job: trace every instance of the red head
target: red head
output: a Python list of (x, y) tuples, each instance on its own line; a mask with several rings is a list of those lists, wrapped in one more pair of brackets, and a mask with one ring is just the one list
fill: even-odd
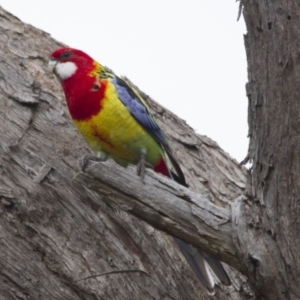
[(95, 61), (88, 55), (80, 50), (69, 48), (60, 48), (55, 51), (51, 54), (49, 63), (48, 65), (50, 70), (54, 72), (57, 77), (62, 81), (68, 79), (78, 72), (83, 72), (86, 74), (91, 71), (94, 67), (93, 62)]
[(102, 66), (98, 64), (87, 54), (80, 50), (69, 48), (62, 48), (55, 51), (51, 54), (49, 63), (48, 64), (49, 69), (60, 79), (71, 115), (73, 119), (80, 120), (87, 119), (99, 112), (100, 108), (100, 103), (105, 91), (105, 83), (101, 83), (97, 75), (97, 69), (102, 68)]

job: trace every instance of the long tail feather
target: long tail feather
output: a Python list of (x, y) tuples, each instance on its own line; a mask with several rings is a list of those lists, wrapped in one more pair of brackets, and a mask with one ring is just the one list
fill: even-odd
[(175, 241), (182, 253), (186, 259), (189, 265), (194, 272), (202, 283), (206, 288), (209, 294), (212, 295), (215, 293), (214, 286), (214, 280), (209, 270), (202, 254), (200, 251), (192, 246), (177, 238), (174, 238)]
[[(174, 238), (174, 240), (183, 254), (192, 270), (197, 276), (202, 283), (206, 288), (208, 293), (212, 296), (215, 292), (214, 287), (215, 283), (210, 271), (211, 270), (221, 282), (225, 285), (230, 285), (231, 283), (230, 279), (220, 261), (216, 259), (210, 257), (204, 252), (200, 249), (196, 248), (189, 244), (183, 241), (178, 238)], [(159, 162), (163, 163), (165, 172), (160, 172), (165, 175), (170, 177), (177, 182), (183, 186), (187, 186), (184, 175), (179, 165), (173, 156), (170, 150), (166, 148), (166, 151), (171, 162), (175, 169), (176, 173), (170, 171), (164, 161)], [(161, 166), (160, 164), (160, 169), (162, 169)]]
[(231, 281), (221, 262), (214, 258), (209, 257), (206, 253), (199, 249), (196, 249), (201, 253), (205, 260), (208, 264), (210, 268), (219, 280), (225, 285), (231, 285)]

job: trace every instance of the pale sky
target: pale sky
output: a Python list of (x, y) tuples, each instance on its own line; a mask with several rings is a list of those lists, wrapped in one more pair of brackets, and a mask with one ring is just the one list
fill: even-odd
[(119, 75), (125, 75), (147, 94), (184, 120), (200, 134), (210, 137), (234, 158), (240, 161), (246, 156), (248, 144), (247, 133), (247, 101), (245, 87), (247, 80), (247, 68), (243, 36), (246, 32), (243, 18), (237, 23), (238, 3), (233, 0), (153, 0), (149, 1), (129, 0), (65, 1), (1, 0), (0, 5), (23, 21), (50, 33), (52, 37), (70, 46), (84, 51)]

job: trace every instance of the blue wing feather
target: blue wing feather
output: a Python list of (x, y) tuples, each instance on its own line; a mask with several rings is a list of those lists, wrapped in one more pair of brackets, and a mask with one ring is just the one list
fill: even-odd
[(111, 79), (117, 90), (120, 101), (129, 109), (132, 115), (141, 125), (162, 147), (166, 152), (171, 162), (175, 169), (177, 174), (171, 171), (170, 172), (170, 177), (171, 177), (182, 185), (187, 186), (184, 175), (179, 165), (176, 160), (173, 156), (170, 148), (164, 135), (162, 131), (151, 115), (147, 106), (141, 95), (124, 80), (116, 76)]
[(146, 105), (138, 94), (128, 85), (126, 81), (118, 77), (114, 77), (112, 80), (117, 90), (120, 101), (129, 109), (132, 115), (157, 141), (165, 148), (169, 148), (167, 141), (163, 133), (158, 125), (152, 117)]

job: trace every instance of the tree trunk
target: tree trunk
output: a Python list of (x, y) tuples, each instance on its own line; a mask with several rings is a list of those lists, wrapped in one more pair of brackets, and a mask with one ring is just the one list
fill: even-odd
[(152, 112), (165, 132), (187, 178), (189, 190), (151, 171), (147, 172), (144, 185), (134, 174), (132, 168), (122, 169), (112, 162), (90, 166), (85, 174), (80, 173), (77, 160), (90, 151), (70, 120), (60, 86), (47, 68), (48, 54), (62, 45), (51, 38), (48, 34), (23, 23), (0, 8), (0, 235), (0, 299), (210, 299), (182, 257), (170, 236), (153, 228), (157, 228), (202, 248), (209, 254), (222, 260), (235, 269), (226, 266), (233, 284), (229, 287), (218, 285), (215, 299), (300, 299), (298, 282), (299, 270), (298, 238), (299, 184), (299, 153), (297, 127), (299, 121), (297, 84), (299, 80), (297, 41), (299, 24), (297, 13), (299, 4), (295, 1), (249, 1), (244, 2), (244, 14), (248, 30), (245, 40), (249, 69), (247, 92), (249, 99), (249, 126), (250, 144), (248, 157), (253, 161), (253, 169), (249, 174), (210, 139), (196, 134), (187, 124), (146, 96)]
[(299, 237), (300, 193), (300, 88), (299, 47), (300, 25), (300, 2), (295, 0), (287, 1), (274, 0), (270, 1), (252, 0), (244, 0), (244, 14), (248, 32), (245, 38), (248, 66), (248, 76), (247, 93), (249, 100), (249, 132), (250, 138), (249, 157), (253, 162), (252, 175), (249, 192), (250, 200), (242, 203), (240, 213), (244, 214), (237, 224), (239, 229), (244, 234), (239, 234), (240, 252), (253, 288), (258, 299), (300, 299), (300, 258), (299, 253), (300, 241)]
[[(132, 171), (119, 168), (112, 162), (98, 166), (100, 171), (99, 180), (109, 180), (103, 185), (95, 184), (94, 165), (85, 175), (79, 172), (78, 159), (90, 151), (70, 120), (60, 86), (47, 68), (49, 53), (63, 45), (53, 40), (48, 34), (23, 23), (2, 9), (0, 13), (0, 164), (0, 259), (0, 299), (186, 299), (209, 299), (205, 291), (187, 265), (170, 236), (154, 229), (131, 214), (141, 217), (157, 227), (176, 234), (176, 225), (180, 235), (201, 244), (209, 250), (208, 241), (212, 240), (217, 245), (211, 249), (218, 257), (234, 261), (233, 265), (239, 266), (230, 236), (230, 202), (243, 193), (245, 185), (245, 171), (209, 138), (198, 135), (184, 122), (147, 97), (153, 113), (167, 134), (172, 147), (184, 170), (191, 190), (203, 196), (197, 198), (187, 191), (163, 177), (147, 171), (146, 184), (142, 184)], [(217, 287), (216, 299), (248, 299), (251, 294), (246, 278), (227, 267), (234, 285), (227, 288), (221, 286)], [(156, 200), (155, 205), (160, 204), (153, 196), (159, 190), (158, 197), (170, 191), (168, 206), (173, 193), (184, 200), (173, 209), (185, 208), (183, 217), (178, 219), (171, 208), (167, 212), (154, 208), (151, 212), (148, 199)], [(219, 251), (222, 235), (213, 240), (213, 235), (219, 232), (218, 227), (225, 230), (229, 247), (226, 251)], [(188, 211), (200, 212), (203, 208), (212, 215), (212, 221), (207, 214), (205, 223), (194, 218)], [(136, 194), (129, 194), (130, 190), (141, 194), (139, 199), (147, 199), (138, 206), (128, 199), (136, 200)], [(208, 225), (208, 232), (203, 239), (195, 233), (195, 229), (205, 234), (201, 224)], [(213, 206), (202, 205), (202, 197), (213, 202), (217, 210), (213, 212)], [(116, 272), (92, 278), (87, 277), (112, 271)], [(134, 270), (126, 273), (116, 273), (119, 270)], [(223, 217), (225, 224), (220, 223)]]

